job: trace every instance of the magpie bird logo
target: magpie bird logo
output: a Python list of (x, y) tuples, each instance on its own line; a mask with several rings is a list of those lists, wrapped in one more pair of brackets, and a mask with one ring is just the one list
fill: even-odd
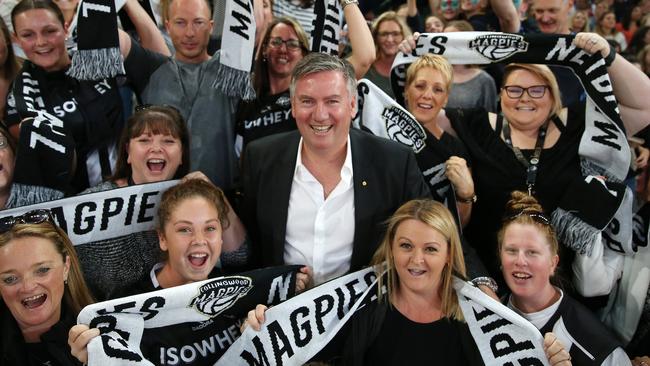
[(498, 61), (503, 60), (519, 52), (526, 52), (528, 47), (528, 42), (525, 41), (523, 36), (512, 34), (492, 34), (478, 36), (469, 42), (469, 48), (475, 50), (483, 56), (492, 61)]
[(189, 306), (194, 308), (202, 314), (212, 317), (216, 316), (233, 305), (238, 299), (246, 295), (252, 288), (252, 281), (249, 277), (237, 276), (230, 276), (210, 281), (199, 288), (199, 294), (192, 299)]
[(424, 129), (414, 118), (404, 111), (394, 106), (383, 109), (382, 118), (384, 119), (387, 133), (390, 139), (403, 144), (413, 149), (415, 153), (419, 152), (426, 146), (425, 142), (426, 136)]

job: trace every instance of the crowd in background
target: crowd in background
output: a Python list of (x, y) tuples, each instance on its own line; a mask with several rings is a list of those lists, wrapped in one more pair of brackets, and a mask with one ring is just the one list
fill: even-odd
[[(616, 295), (617, 285), (636, 275), (623, 270), (640, 265), (646, 278), (650, 265), (634, 254), (614, 258), (600, 252), (598, 265), (587, 264), (594, 252), (578, 250), (559, 234), (556, 215), (575, 182), (594, 175), (601, 185), (622, 183), (618, 194), (633, 192), (632, 214), (643, 215), (650, 196), (650, 102), (650, 0), (340, 0), (339, 62), (320, 57), (310, 49), (317, 0), (254, 0), (255, 48), (248, 75), (256, 96), (251, 99), (212, 87), (227, 44), (222, 43), (225, 2), (206, 0), (125, 1), (116, 35), (125, 75), (101, 80), (77, 80), (65, 73), (73, 61), (77, 0), (1, 0), (0, 13), (0, 209), (10, 209), (73, 196), (174, 179), (181, 182), (163, 195), (156, 230), (74, 246), (46, 210), (32, 211), (17, 218), (0, 218), (0, 364), (77, 365), (87, 361), (86, 344), (100, 332), (79, 324), (67, 335), (82, 307), (93, 302), (167, 288), (269, 265), (299, 264), (297, 293), (373, 263), (389, 262), (388, 306), (376, 305), (362, 315), (393, 331), (412, 322), (427, 324), (442, 318), (452, 320), (444, 329), (413, 331), (416, 337), (451, 335), (452, 344), (434, 347), (437, 353), (454, 346), (468, 354), (444, 356), (446, 364), (475, 363), (480, 357), (465, 328), (449, 282), (452, 274), (465, 277), (545, 332), (556, 332), (562, 316), (574, 343), (558, 347), (551, 336), (547, 355), (552, 365), (650, 365), (650, 287), (641, 290), (638, 321), (625, 338), (601, 320)], [(572, 42), (589, 54), (601, 54), (610, 76), (632, 157), (627, 176), (621, 181), (586, 173), (581, 139), (585, 131), (586, 92), (573, 72), (563, 67), (527, 64), (452, 65), (440, 55), (423, 55), (406, 70), (403, 91), (391, 84), (391, 72), (399, 52), (410, 53), (421, 34), (475, 31), (576, 36)], [(348, 126), (358, 110), (356, 80), (367, 79), (411, 114), (434, 147), (427, 153), (439, 160), (453, 199), (447, 202), (412, 151)], [(345, 363), (375, 364), (391, 356), (393, 339), (377, 327), (361, 335), (352, 332), (342, 355)], [(405, 279), (416, 272), (431, 282), (439, 302), (426, 302), (418, 283)], [(247, 316), (256, 329), (264, 321), (262, 306)], [(588, 227), (600, 247), (606, 231)], [(151, 342), (151, 355), (155, 358), (158, 339)], [(359, 359), (356, 345), (370, 356)], [(590, 269), (608, 274), (585, 276)], [(416, 352), (409, 362), (423, 361)], [(48, 143), (34, 144), (34, 135)]]

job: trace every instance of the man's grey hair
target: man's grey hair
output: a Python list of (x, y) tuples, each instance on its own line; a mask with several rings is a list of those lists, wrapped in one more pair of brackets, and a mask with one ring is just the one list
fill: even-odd
[(312, 52), (297, 63), (292, 73), (290, 85), (290, 96), (294, 96), (297, 81), (308, 75), (320, 72), (331, 71), (336, 71), (341, 72), (347, 85), (350, 98), (356, 97), (356, 76), (353, 66), (347, 60), (334, 56), (318, 52)]

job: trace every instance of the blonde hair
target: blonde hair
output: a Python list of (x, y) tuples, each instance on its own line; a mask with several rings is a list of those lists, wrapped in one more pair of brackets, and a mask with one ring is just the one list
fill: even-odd
[(408, 201), (399, 208), (387, 222), (387, 230), (383, 240), (373, 256), (372, 263), (379, 268), (382, 263), (386, 262), (387, 268), (387, 278), (385, 284), (380, 275), (378, 288), (381, 289), (385, 285), (388, 292), (379, 292), (380, 299), (385, 299), (386, 295), (392, 300), (399, 286), (399, 280), (392, 251), (392, 246), (398, 227), (405, 221), (411, 219), (422, 222), (443, 235), (448, 243), (449, 262), (442, 270), (439, 293), (442, 303), (441, 309), (443, 316), (459, 320), (464, 320), (458, 301), (453, 288), (453, 275), (465, 278), (466, 274), (464, 259), (457, 226), (453, 217), (446, 207), (440, 203), (432, 200), (421, 199)]
[[(401, 30), (403, 38), (406, 38), (412, 34), (410, 27), (405, 23), (401, 17), (399, 17), (395, 11), (386, 11), (376, 18), (371, 27), (371, 33), (376, 46), (378, 43), (379, 33), (379, 29), (382, 23), (388, 21), (392, 21), (398, 24)], [(380, 47), (376, 47), (376, 52), (378, 58), (380, 54)]]
[(56, 225), (48, 221), (37, 224), (16, 224), (7, 232), (0, 234), (0, 247), (3, 247), (15, 239), (33, 237), (42, 238), (50, 241), (61, 256), (63, 261), (69, 258), (70, 262), (70, 268), (68, 274), (67, 284), (64, 291), (63, 304), (76, 315), (87, 305), (94, 303), (94, 300), (87, 286), (83, 276), (80, 263), (73, 245), (65, 232)]
[(544, 81), (547, 85), (553, 101), (549, 117), (560, 112), (563, 107), (562, 104), (560, 90), (556, 79), (552, 71), (546, 65), (534, 64), (527, 64), (511, 63), (506, 66), (504, 72), (502, 80), (504, 87), (510, 75), (517, 70), (524, 70), (533, 74)]
[(445, 58), (441, 56), (428, 53), (417, 58), (408, 68), (406, 74), (406, 81), (404, 89), (406, 90), (414, 80), (418, 72), (422, 69), (427, 68), (431, 68), (437, 71), (439, 71), (445, 82), (445, 87), (447, 94), (450, 91), (453, 80), (453, 68)]
[[(590, 20), (588, 14), (584, 11), (576, 11), (570, 18), (569, 22), (571, 30), (575, 32), (589, 32), (590, 30)], [(577, 30), (573, 29), (573, 25), (574, 19), (579, 14), (583, 15), (585, 19), (585, 23), (582, 28)]]

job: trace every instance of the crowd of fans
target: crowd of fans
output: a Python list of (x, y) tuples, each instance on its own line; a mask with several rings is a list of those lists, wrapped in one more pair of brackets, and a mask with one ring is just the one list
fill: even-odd
[[(26, 208), (21, 216), (0, 216), (0, 365), (79, 365), (88, 362), (88, 343), (101, 332), (75, 320), (81, 308), (93, 302), (164, 289), (267, 266), (298, 264), (295, 292), (299, 293), (362, 267), (388, 265), (387, 290), (350, 322), (337, 353), (327, 349), (320, 360), (348, 364), (404, 364), (425, 362), (434, 351), (443, 365), (482, 364), (481, 356), (468, 331), (451, 282), (454, 275), (466, 279), (546, 333), (544, 346), (550, 365), (650, 365), (650, 263), (643, 262), (648, 250), (650, 121), (650, 0), (339, 0), (338, 56), (315, 52), (311, 46), (320, 21), (319, 0), (250, 0), (256, 23), (253, 62), (245, 73), (255, 92), (254, 99), (214, 85), (230, 56), (224, 56), (227, 39), (222, 32), (225, 2), (206, 0), (127, 1), (119, 12), (120, 28), (113, 35), (124, 65), (123, 74), (101, 80), (80, 80), (68, 75), (77, 47), (79, 0), (5, 0), (0, 7), (0, 209)], [(393, 79), (399, 53), (412, 55), (422, 34), (451, 32), (508, 32), (534, 37), (565, 35), (586, 54), (600, 56), (611, 80), (604, 88), (614, 94), (631, 155), (627, 178), (618, 180), (585, 159), (589, 95), (572, 70), (564, 66), (519, 63), (451, 64), (443, 55), (423, 54), (407, 67), (401, 87)], [(176, 179), (180, 180), (161, 197), (156, 230), (74, 245), (48, 210), (33, 210), (28, 206), (69, 197)], [(427, 142), (422, 152), (351, 126), (362, 104), (357, 98), (357, 83), (364, 78), (413, 117)], [(574, 193), (587, 202), (595, 184), (633, 200), (624, 216), (630, 221), (613, 223), (598, 202), (563, 209)], [(618, 329), (611, 319), (622, 295), (622, 282), (633, 281), (638, 274), (645, 277), (635, 294), (637, 302), (634, 329)], [(635, 232), (635, 252), (622, 254), (605, 248), (611, 230)], [(213, 324), (183, 326), (175, 338), (199, 331), (206, 336), (218, 326), (239, 325), (246, 314), (236, 319), (218, 316)], [(154, 362), (171, 336), (155, 335), (143, 346), (143, 354)], [(267, 303), (252, 310), (242, 326), (260, 329)], [(444, 185), (430, 178), (431, 170), (419, 160), (424, 154), (440, 164)], [(396, 347), (409, 346), (411, 336), (418, 339), (407, 356), (395, 357)], [(220, 353), (187, 364), (214, 364)], [(405, 339), (393, 339), (398, 329), (408, 329)]]

